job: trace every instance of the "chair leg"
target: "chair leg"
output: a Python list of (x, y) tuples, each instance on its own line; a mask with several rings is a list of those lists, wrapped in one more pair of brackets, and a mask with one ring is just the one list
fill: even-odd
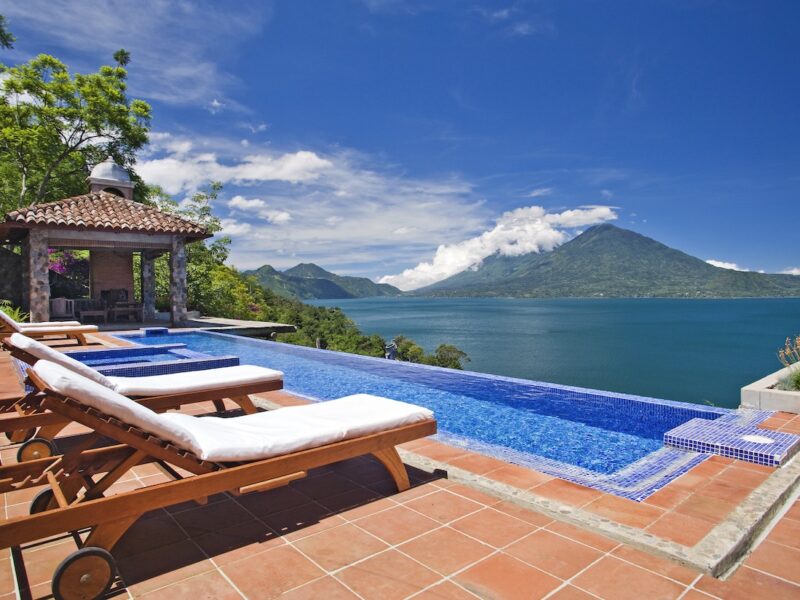
[(87, 345), (87, 342), (84, 334), (75, 334), (75, 338), (77, 341), (79, 345), (83, 346)]
[(133, 524), (138, 520), (141, 515), (136, 516), (117, 519), (119, 520), (108, 521), (94, 527), (83, 545), (86, 547), (99, 547), (110, 551), (116, 543)]
[(213, 403), (215, 410), (220, 413), (224, 413), (226, 410), (225, 405), (223, 400), (214, 400)]
[(259, 411), (248, 395), (242, 395), (244, 396), (232, 397), (230, 398), (232, 401), (239, 405), (245, 414), (253, 414)]
[(391, 447), (371, 453), (386, 467), (393, 479), (399, 491), (404, 491), (410, 488), (410, 484), (408, 474), (406, 468), (401, 459), (395, 447)]

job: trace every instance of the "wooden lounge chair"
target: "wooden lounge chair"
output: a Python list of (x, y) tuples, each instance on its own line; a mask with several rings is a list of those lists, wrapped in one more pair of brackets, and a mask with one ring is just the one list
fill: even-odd
[(76, 321), (32, 323), (20, 323), (10, 318), (5, 312), (0, 309), (0, 338), (6, 337), (16, 333), (22, 333), (30, 337), (38, 339), (46, 337), (65, 337), (69, 339), (75, 339), (79, 345), (87, 345), (86, 334), (97, 333), (99, 329), (93, 325), (83, 325)]
[[(249, 395), (278, 390), (283, 388), (283, 374), (279, 371), (252, 365), (244, 365), (199, 371), (140, 377), (121, 377), (107, 376), (59, 351), (19, 333), (15, 333), (2, 341), (2, 347), (14, 357), (32, 366), (39, 360), (49, 360), (121, 394), (135, 398), (153, 410), (162, 411), (194, 403), (211, 401), (219, 412), (226, 410), (223, 399), (227, 398), (238, 404), (247, 415), (258, 411)], [(35, 392), (20, 399), (0, 401), (0, 429), (14, 443), (23, 442), (16, 455), (20, 462), (53, 455), (55, 451), (53, 438), (70, 423), (59, 415), (45, 411)]]
[[(88, 439), (62, 456), (0, 467), (0, 493), (47, 484), (31, 503), (31, 515), (11, 519), (0, 524), (0, 548), (13, 547), (63, 533), (90, 529), (79, 550), (68, 556), (56, 569), (52, 581), (55, 598), (99, 598), (114, 581), (116, 571), (111, 550), (128, 528), (146, 512), (187, 501), (205, 503), (210, 495), (227, 492), (235, 495), (277, 488), (303, 476), (310, 469), (370, 453), (386, 466), (400, 491), (409, 488), (408, 474), (396, 450), (396, 445), (436, 433), (436, 421), (428, 409), (367, 394), (227, 419), (170, 413), (159, 414), (53, 363), (41, 361), (28, 371), (30, 380), (42, 394), (46, 408), (95, 431)], [(172, 481), (106, 496), (111, 485), (136, 465), (155, 462)], [(102, 448), (91, 448), (102, 435), (119, 444)]]

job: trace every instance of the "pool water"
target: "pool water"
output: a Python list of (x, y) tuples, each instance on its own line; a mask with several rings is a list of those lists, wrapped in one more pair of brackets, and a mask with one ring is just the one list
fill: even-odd
[(169, 342), (185, 343), (190, 350), (217, 356), (232, 354), (239, 356), (242, 364), (256, 364), (284, 372), (285, 389), (315, 399), (326, 400), (356, 393), (369, 393), (418, 404), (434, 411), (442, 434), (474, 447), (505, 449), (516, 455), (533, 455), (551, 463), (570, 465), (593, 474), (606, 475), (620, 472), (655, 452), (663, 450), (663, 436), (665, 432), (693, 418), (716, 419), (730, 410), (549, 384), (531, 381), (403, 363), (208, 332), (193, 332), (149, 337), (125, 336), (128, 340), (147, 345)]
[(113, 365), (115, 366), (144, 363), (148, 363), (172, 361), (180, 359), (180, 356), (169, 352), (160, 353), (136, 356), (118, 356), (102, 358), (88, 358), (80, 360), (85, 364), (93, 367)]

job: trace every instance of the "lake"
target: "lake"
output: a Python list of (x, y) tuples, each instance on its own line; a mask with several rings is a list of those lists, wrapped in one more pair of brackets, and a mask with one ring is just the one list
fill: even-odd
[(468, 353), (471, 359), (464, 367), (475, 371), (706, 404), (736, 408), (741, 387), (782, 367), (775, 354), (787, 336), (800, 333), (800, 299), (737, 299), (729, 300), (622, 299), (404, 298), (368, 298), (348, 300), (318, 300), (310, 303), (320, 306), (340, 306), (366, 334), (377, 333), (388, 339), (401, 334), (411, 338), (431, 352), (439, 343), (452, 343)]

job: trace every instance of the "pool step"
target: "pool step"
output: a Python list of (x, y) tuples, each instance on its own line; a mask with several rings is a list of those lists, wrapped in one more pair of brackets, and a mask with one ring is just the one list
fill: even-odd
[(800, 436), (766, 429), (760, 429), (755, 425), (744, 426), (720, 420), (710, 420), (699, 418), (694, 418), (664, 434), (664, 444), (680, 449), (715, 454), (766, 466), (779, 467), (800, 450)]

